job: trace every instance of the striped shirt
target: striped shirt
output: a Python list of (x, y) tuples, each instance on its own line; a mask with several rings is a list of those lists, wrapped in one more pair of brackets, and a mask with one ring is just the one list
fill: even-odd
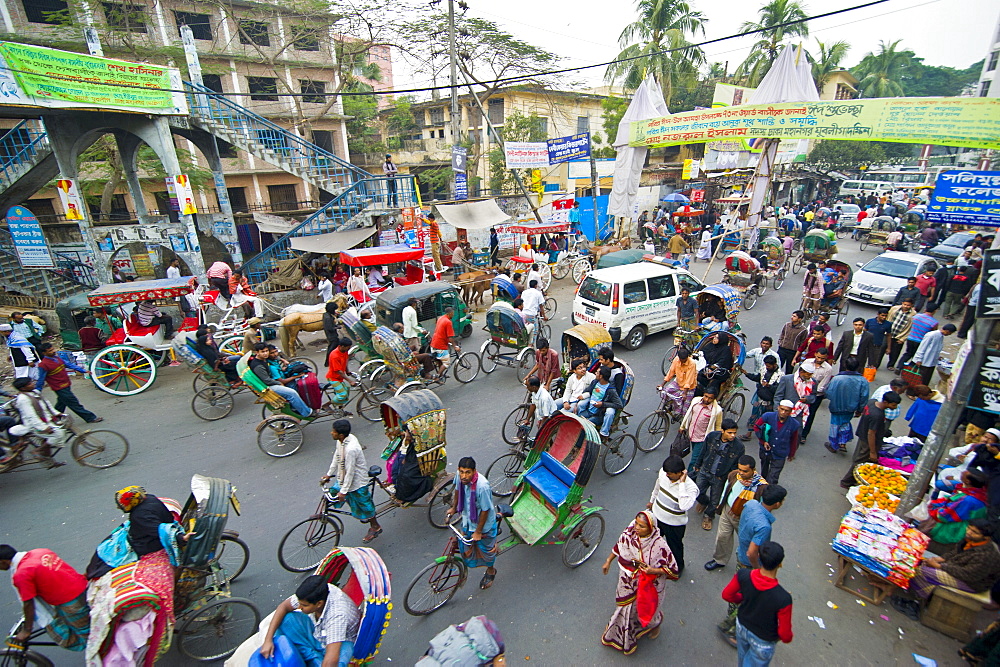
[(214, 263), (206, 272), (206, 276), (209, 278), (219, 278), (228, 279), (232, 274), (232, 268), (224, 262), (219, 261)]
[(137, 320), (141, 326), (149, 326), (151, 323), (153, 318), (161, 316), (161, 313), (153, 303), (142, 302), (138, 304), (136, 311)]
[(686, 525), (688, 520), (687, 512), (694, 504), (699, 494), (699, 490), (696, 484), (686, 476), (676, 482), (672, 482), (661, 468), (650, 499), (652, 513), (658, 522), (675, 526)]
[(907, 341), (921, 341), (927, 333), (939, 325), (939, 322), (930, 314), (924, 313), (914, 317), (910, 328), (910, 332)]

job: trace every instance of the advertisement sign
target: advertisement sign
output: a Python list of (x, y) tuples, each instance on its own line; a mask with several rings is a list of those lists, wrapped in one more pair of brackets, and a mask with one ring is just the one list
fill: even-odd
[(467, 175), (464, 173), (455, 173), (455, 200), (463, 200), (468, 199), (468, 188)]
[(8, 210), (6, 218), (8, 226), (20, 264), (24, 268), (55, 268), (55, 264), (38, 220), (30, 210), (21, 206), (14, 206)]
[(969, 407), (1000, 414), (1000, 352), (992, 350), (987, 350), (984, 363), (978, 371), (968, 403)]
[(687, 159), (683, 161), (682, 174), (682, 179), (688, 180), (689, 179), (695, 179), (699, 177), (700, 174), (701, 160)]
[(544, 168), (549, 166), (548, 148), (546, 142), (504, 142), (504, 148), (506, 168), (510, 169), (521, 168)]
[(451, 160), (451, 165), (454, 172), (465, 174), (467, 159), (467, 147), (452, 145)]
[(1000, 226), (1000, 172), (992, 171), (950, 170), (939, 173), (926, 216), (928, 221), (964, 224), (969, 225)]
[(550, 165), (578, 159), (589, 158), (591, 149), (590, 132), (547, 140), (548, 161)]
[(996, 250), (991, 249), (984, 252), (980, 293), (976, 314), (976, 318), (1000, 318), (1000, 249)]
[(83, 220), (83, 205), (77, 188), (75, 182), (71, 179), (58, 179), (56, 184), (65, 214), (66, 220)]
[(714, 90), (712, 104), (712, 108), (717, 108), (731, 106), (738, 106), (744, 104), (749, 100), (750, 94), (756, 90), (756, 88), (745, 87), (720, 83), (716, 83)]
[(190, 215), (197, 214), (197, 209), (194, 203), (194, 193), (189, 178), (185, 174), (181, 174), (174, 177), (176, 194), (181, 214), (186, 215)]
[(187, 115), (187, 104), (184, 92), (171, 92), (184, 89), (179, 70), (175, 68), (96, 57), (89, 55), (12, 42), (0, 42), (0, 54), (3, 76), (0, 80), (0, 89), (5, 104), (60, 108), (117, 110), (166, 115)]
[[(590, 160), (575, 160), (568, 163), (569, 179), (591, 179), (591, 169)], [(595, 162), (599, 178), (612, 177), (614, 174), (615, 158), (595, 159)]]
[(164, 178), (168, 196), (169, 203), (172, 211), (180, 211), (177, 195), (176, 185), (174, 177), (168, 176)]
[(659, 147), (737, 138), (817, 139), (883, 141), (994, 149), (1000, 148), (1000, 136), (995, 127), (995, 120), (1000, 114), (1000, 98), (883, 98), (752, 105), (677, 113), (666, 117), (631, 122), (630, 146), (639, 147)]
[(691, 191), (691, 202), (704, 202), (705, 198), (705, 189), (696, 189)]

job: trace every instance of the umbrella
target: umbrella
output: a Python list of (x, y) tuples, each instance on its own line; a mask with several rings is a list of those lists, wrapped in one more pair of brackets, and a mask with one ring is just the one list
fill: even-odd
[(668, 195), (661, 200), (662, 201), (676, 202), (687, 203), (690, 201), (689, 198), (677, 192)]
[(705, 211), (700, 209), (693, 209), (689, 206), (684, 206), (679, 209), (673, 214), (674, 216), (685, 217), (692, 217), (701, 215), (705, 213)]

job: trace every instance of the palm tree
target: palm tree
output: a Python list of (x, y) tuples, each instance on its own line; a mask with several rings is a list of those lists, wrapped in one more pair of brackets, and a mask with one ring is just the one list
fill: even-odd
[[(808, 37), (807, 17), (803, 5), (796, 0), (772, 0), (759, 9), (759, 22), (745, 22), (740, 29), (742, 33), (753, 32), (757, 40), (754, 44), (748, 57), (737, 69), (734, 75), (743, 85), (753, 87), (757, 86), (779, 55), (784, 40), (789, 37)], [(783, 25), (794, 21), (803, 21), (789, 25)]]
[(890, 43), (880, 41), (878, 52), (869, 52), (851, 72), (858, 80), (859, 97), (874, 98), (903, 96), (905, 92), (901, 81), (909, 72), (916, 56), (912, 50), (896, 50), (901, 41), (900, 39)]
[(674, 87), (678, 80), (689, 80), (697, 75), (698, 66), (706, 61), (702, 49), (690, 46), (687, 36), (699, 33), (704, 34), (704, 25), (707, 20), (701, 12), (693, 11), (688, 3), (683, 0), (637, 0), (638, 19), (624, 28), (619, 39), (623, 49), (614, 62), (607, 67), (606, 78), (611, 84), (619, 80), (626, 89), (635, 90), (647, 74), (652, 74), (661, 85), (665, 101), (669, 104)]
[(828, 45), (818, 40), (819, 54), (818, 58), (812, 60), (812, 73), (817, 89), (821, 93), (833, 72), (841, 69), (840, 63), (846, 55), (850, 48), (849, 42), (838, 41)]

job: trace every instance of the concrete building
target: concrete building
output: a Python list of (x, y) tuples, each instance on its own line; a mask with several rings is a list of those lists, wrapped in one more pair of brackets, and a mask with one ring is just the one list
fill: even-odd
[(857, 96), (857, 89), (858, 79), (845, 69), (841, 69), (832, 72), (820, 91), (820, 100), (837, 100), (852, 99)]
[(1000, 97), (1000, 83), (996, 74), (1000, 64), (1000, 28), (1000, 16), (997, 21), (987, 48), (983, 67), (975, 94), (980, 97)]

